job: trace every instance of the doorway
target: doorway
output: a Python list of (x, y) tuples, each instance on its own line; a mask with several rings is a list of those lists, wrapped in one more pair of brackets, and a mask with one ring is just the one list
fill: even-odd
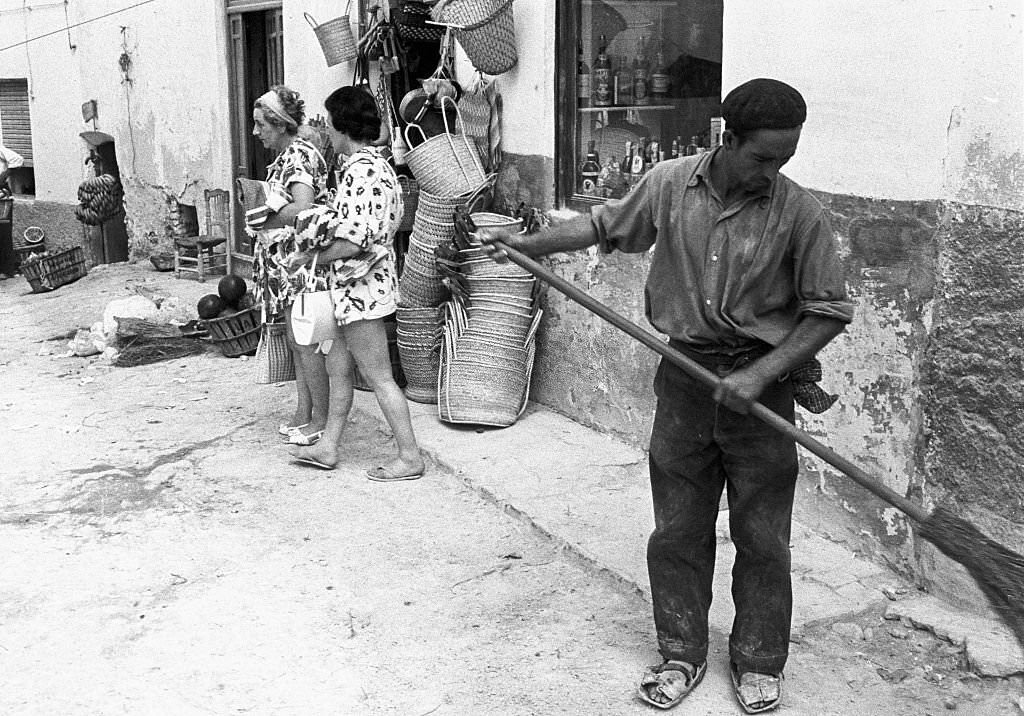
[[(255, 2), (251, 0), (229, 0), (227, 5), (229, 42), (229, 87), (231, 99), (233, 178), (244, 177), (260, 180), (265, 179), (267, 166), (274, 158), (252, 134), (251, 109), (255, 100), (272, 86), (284, 83), (283, 38), (283, 15), (280, 2)], [(254, 249), (252, 239), (244, 232), (244, 213), (236, 210), (230, 246), (232, 273), (250, 275)]]
[[(83, 247), (91, 265), (128, 261), (129, 255), (129, 244), (123, 204), (119, 199), (116, 212), (96, 225), (83, 224)], [(121, 179), (116, 156), (114, 137), (102, 132), (88, 131), (80, 134), (81, 138), (91, 147), (87, 163), (91, 165), (94, 176), (111, 175), (119, 184)]]

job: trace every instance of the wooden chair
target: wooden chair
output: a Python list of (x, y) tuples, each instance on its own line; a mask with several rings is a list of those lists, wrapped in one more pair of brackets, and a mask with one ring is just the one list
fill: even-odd
[(195, 273), (200, 282), (204, 282), (207, 275), (222, 274), (227, 273), (227, 258), (226, 247), (229, 234), (230, 212), (230, 195), (228, 191), (219, 189), (207, 189), (204, 193), (206, 209), (206, 233), (198, 236), (178, 237), (174, 239), (174, 268), (176, 277), (181, 278), (183, 273)]

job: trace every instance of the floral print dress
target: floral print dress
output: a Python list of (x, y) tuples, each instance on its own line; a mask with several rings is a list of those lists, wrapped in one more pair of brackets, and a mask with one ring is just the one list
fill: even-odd
[[(296, 251), (293, 226), (257, 231), (257, 244), (253, 267), (253, 278), (257, 303), (267, 301), (269, 314), (273, 316), (282, 313), (301, 289), (304, 282), (301, 277), (290, 275), (287, 268), (289, 256)], [(320, 152), (308, 141), (296, 136), (285, 150), (267, 167), (267, 183), (290, 196), (289, 187), (297, 183), (312, 187), (314, 194), (314, 202), (324, 202), (327, 195), (328, 168)], [(330, 270), (324, 267), (323, 276), (327, 276)]]
[(390, 164), (377, 147), (364, 147), (350, 156), (342, 166), (340, 180), (333, 202), (333, 208), (337, 213), (337, 223), (333, 230), (333, 238), (347, 240), (363, 249), (363, 256), (376, 251), (381, 257), (367, 272), (357, 271), (359, 278), (350, 278), (352, 268), (344, 260), (334, 261), (331, 285), (335, 306), (335, 316), (341, 326), (357, 321), (383, 318), (396, 312), (398, 299), (394, 237), (403, 216), (403, 205), (400, 185)]

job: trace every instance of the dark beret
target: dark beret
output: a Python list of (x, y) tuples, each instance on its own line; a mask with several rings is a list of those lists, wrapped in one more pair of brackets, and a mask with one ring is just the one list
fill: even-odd
[(757, 78), (744, 83), (733, 89), (724, 99), (722, 105), (722, 113), (726, 128), (739, 132), (761, 129), (790, 129), (802, 125), (806, 118), (806, 104), (800, 93), (793, 87), (783, 82), (767, 78)]

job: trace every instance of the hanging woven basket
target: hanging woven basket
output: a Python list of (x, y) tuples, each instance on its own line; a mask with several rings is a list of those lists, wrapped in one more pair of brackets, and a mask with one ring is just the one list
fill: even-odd
[[(454, 128), (449, 127), (445, 105), (447, 101), (454, 109), (457, 118), (461, 117), (457, 104), (449, 97), (442, 97), (440, 103), (445, 132), (428, 138), (418, 124), (408, 124), (405, 129), (406, 144), (410, 147), (406, 154), (406, 162), (419, 184), (421, 190), (440, 196), (450, 197), (474, 191), (488, 178), (482, 166), (474, 143), (464, 134), (453, 135)], [(413, 128), (420, 133), (422, 141), (414, 147), (410, 132)]]
[(456, 37), (474, 66), (479, 70), (490, 75), (503, 74), (516, 65), (518, 59), (512, 5), (513, 0), (450, 0), (446, 2), (440, 2), (435, 6), (434, 15), (438, 21), (450, 25), (455, 29)]
[(320, 24), (308, 13), (302, 13), (312, 28), (322, 49), (327, 65), (332, 66), (353, 60), (357, 57), (357, 45), (351, 27), (349, 16), (351, 0), (349, 0), (344, 15)]

